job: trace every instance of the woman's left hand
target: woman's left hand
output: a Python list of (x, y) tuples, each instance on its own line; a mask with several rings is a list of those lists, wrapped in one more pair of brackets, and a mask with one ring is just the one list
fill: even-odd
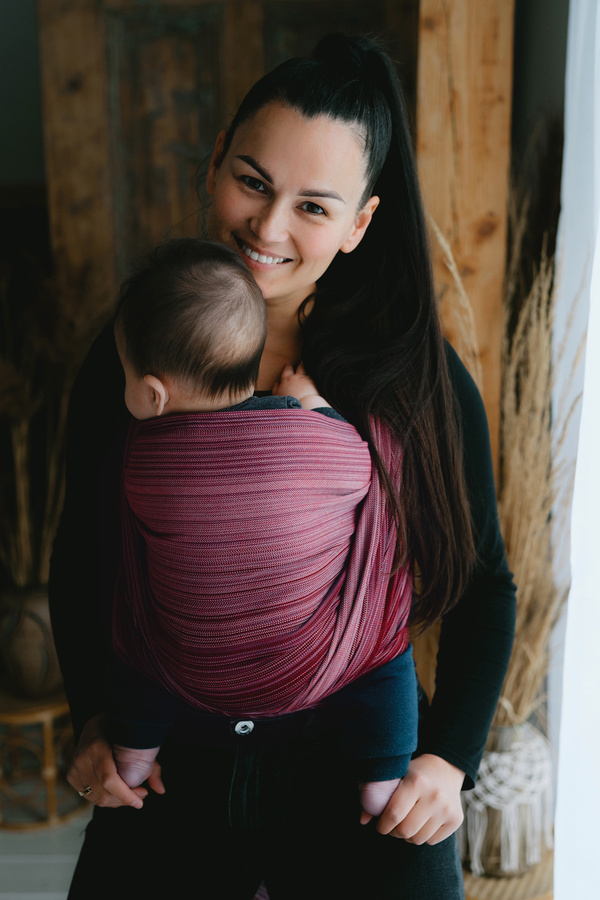
[(390, 799), (377, 824), (377, 831), (419, 845), (426, 843), (432, 845), (441, 842), (457, 830), (464, 819), (460, 795), (465, 773), (436, 755), (425, 754), (412, 760), (407, 773)]

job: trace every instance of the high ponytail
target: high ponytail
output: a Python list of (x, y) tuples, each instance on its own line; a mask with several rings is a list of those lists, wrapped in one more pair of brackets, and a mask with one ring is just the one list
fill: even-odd
[[(435, 621), (455, 604), (465, 588), (474, 561), (475, 549), (463, 469), (459, 419), (449, 378), (435, 294), (426, 226), (414, 155), (401, 87), (392, 60), (376, 42), (366, 37), (353, 38), (331, 34), (318, 42), (313, 59), (290, 59), (265, 76), (248, 92), (231, 125), (222, 151), (225, 155), (237, 127), (269, 103), (281, 103), (298, 111), (308, 119), (325, 116), (348, 124), (363, 137), (365, 160), (365, 190), (361, 203), (376, 194), (381, 201), (359, 245), (349, 254), (339, 253), (319, 281), (309, 317), (300, 312), (303, 330), (303, 362), (322, 393), (370, 442), (399, 531), (397, 565), (409, 557), (418, 565), (420, 589), (413, 605), (413, 621), (425, 626)], [(385, 472), (369, 430), (372, 416), (388, 424), (403, 447), (402, 487), (398, 492), (396, 473)]]

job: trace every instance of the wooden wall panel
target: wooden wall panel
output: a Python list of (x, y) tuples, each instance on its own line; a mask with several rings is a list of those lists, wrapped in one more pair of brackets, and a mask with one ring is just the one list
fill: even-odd
[[(510, 152), (514, 0), (420, 0), (417, 94), (417, 152), (426, 208), (450, 246), (464, 287), (473, 310), (483, 379), (482, 391), (489, 421), (494, 461), (497, 469), (498, 451), (503, 282), (505, 269)], [(442, 300), (445, 331), (460, 350), (461, 340), (452, 311), (461, 305), (437, 238), (432, 236), (436, 282)]]
[(119, 282), (148, 244), (174, 234), (197, 234), (201, 227), (203, 175), (217, 132), (228, 124), (245, 92), (264, 72), (289, 56), (307, 54), (322, 34), (333, 29), (387, 35), (393, 55), (398, 59), (408, 86), (409, 105), (414, 106), (416, 51), (417, 0), (288, 0), (155, 0), (150, 4), (131, 0), (38, 0), (38, 10), (48, 191), (54, 260), (62, 293), (90, 322), (101, 321), (111, 310)]
[(108, 164), (108, 99), (106, 91), (106, 51), (104, 23), (98, 18), (93, 0), (66, 3), (61, 0), (39, 0), (38, 14), (44, 119), (45, 163), (52, 247), (58, 285), (63, 301), (92, 321), (102, 317), (112, 302), (115, 285), (113, 274), (114, 248), (110, 170)]
[(264, 42), (266, 70), (270, 70), (281, 62), (293, 56), (308, 56), (320, 38), (327, 33), (341, 31), (353, 34), (359, 34), (367, 32), (380, 33), (386, 28), (386, 12), (384, 0), (370, 0), (369, 4), (361, 0), (320, 0), (312, 3), (313, 14), (307, 16), (307, 10), (311, 10), (311, 4), (303, 0), (290, 0), (283, 2), (265, 2)]
[[(92, 320), (112, 306), (117, 284), (131, 262), (148, 243), (175, 233), (198, 233), (197, 167), (207, 160), (218, 130), (227, 125), (245, 91), (265, 70), (290, 55), (306, 53), (322, 33), (334, 29), (382, 33), (399, 65), (417, 121), (417, 152), (427, 208), (452, 246), (475, 316), (484, 375), (483, 389), (495, 453), (497, 438), (502, 280), (505, 260), (506, 198), (510, 120), (512, 25), (512, 0), (372, 0), (211, 0), (158, 0), (150, 4), (126, 0), (38, 0), (47, 174), (53, 249), (62, 294)], [(437, 251), (434, 270), (446, 312), (444, 320), (450, 338), (457, 342), (448, 308), (456, 305), (452, 282)]]
[(168, 7), (157, 9), (151, 18), (139, 10), (112, 11), (106, 16), (107, 27), (109, 118), (111, 145), (112, 198), (118, 269), (122, 272), (151, 245), (170, 236), (200, 234), (201, 219), (197, 180), (198, 170), (210, 157), (219, 128), (220, 92), (219, 66), (223, 8), (214, 3), (187, 10)]
[(220, 128), (227, 128), (246, 92), (266, 72), (265, 65), (263, 31), (265, 14), (263, 0), (231, 0), (225, 4), (222, 43), (223, 50), (220, 63), (222, 90), (222, 100)]

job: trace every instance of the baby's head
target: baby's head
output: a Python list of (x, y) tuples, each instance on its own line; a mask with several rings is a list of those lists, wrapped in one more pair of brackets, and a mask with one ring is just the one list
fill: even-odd
[(253, 393), (266, 336), (266, 307), (261, 291), (238, 254), (221, 244), (181, 237), (152, 249), (132, 276), (121, 285), (115, 323), (115, 337), (126, 377), (125, 400), (129, 410), (138, 420), (171, 412), (206, 411), (224, 408), (246, 399)]

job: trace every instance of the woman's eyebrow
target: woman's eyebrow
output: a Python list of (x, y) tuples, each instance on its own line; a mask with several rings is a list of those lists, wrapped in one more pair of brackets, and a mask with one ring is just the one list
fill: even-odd
[(324, 190), (315, 189), (313, 190), (308, 190), (300, 192), (299, 196), (305, 197), (316, 198), (325, 198), (337, 200), (345, 205), (345, 202), (341, 196), (337, 192)]
[(273, 184), (273, 180), (271, 176), (250, 156), (246, 155), (238, 155), (237, 158), (245, 162), (253, 168), (264, 180), (270, 184)]
[[(325, 198), (337, 200), (344, 204), (346, 203), (337, 192), (317, 189), (309, 190), (301, 191), (298, 196), (307, 197)], [(267, 171), (262, 168), (254, 158), (248, 155), (238, 155), (237, 158), (251, 166), (268, 184), (273, 184), (273, 178)]]

